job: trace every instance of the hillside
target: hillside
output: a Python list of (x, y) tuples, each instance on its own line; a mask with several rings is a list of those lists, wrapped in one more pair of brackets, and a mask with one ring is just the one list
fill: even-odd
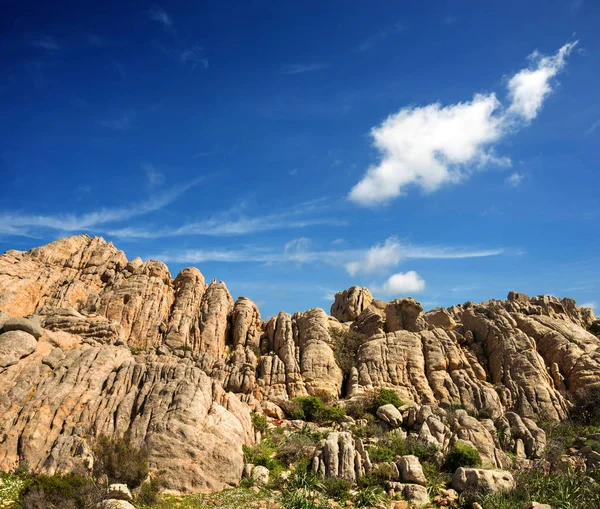
[[(484, 478), (492, 491), (513, 480), (499, 479), (499, 472), (536, 465), (545, 457), (553, 424), (568, 420), (574, 398), (600, 383), (600, 340), (592, 332), (598, 323), (591, 309), (578, 307), (573, 299), (510, 293), (507, 300), (460, 304), (427, 312), (411, 297), (385, 302), (374, 300), (368, 288), (354, 287), (336, 294), (330, 313), (318, 308), (262, 319), (256, 304), (244, 296), (234, 301), (223, 281), (206, 283), (198, 268), (185, 268), (174, 279), (161, 261), (128, 260), (123, 252), (101, 238), (82, 235), (58, 240), (27, 252), (9, 251), (0, 257), (0, 470), (9, 471), (25, 461), (34, 472), (51, 473), (93, 468), (95, 436), (126, 437), (147, 451), (150, 470), (161, 473), (168, 489), (178, 492), (214, 492), (239, 483), (243, 476), (259, 477), (245, 466), (267, 437), (272, 443), (279, 429), (288, 434), (304, 429), (302, 419), (318, 437), (301, 454), (314, 472), (355, 483), (391, 465), (391, 491), (421, 505), (441, 495), (419, 491), (428, 481), (410, 459), (415, 453), (378, 457), (373, 446), (394, 436), (429, 446), (436, 452), (426, 461), (442, 463), (450, 453), (465, 445), (476, 449), (486, 470), (451, 482), (460, 492)], [(572, 451), (559, 461), (595, 465), (592, 447), (583, 453)], [(307, 415), (306, 401), (325, 402), (321, 414)], [(368, 407), (382, 395), (392, 399), (369, 412)]]

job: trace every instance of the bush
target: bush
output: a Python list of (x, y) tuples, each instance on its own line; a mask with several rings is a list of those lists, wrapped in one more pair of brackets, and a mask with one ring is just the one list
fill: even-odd
[(369, 446), (369, 455), (371, 460), (375, 463), (394, 461), (396, 456), (414, 455), (421, 461), (435, 462), (438, 448), (421, 440), (411, 437), (404, 439), (401, 435), (391, 432), (385, 436), (375, 445)]
[(161, 472), (156, 476), (149, 479), (141, 484), (134, 500), (138, 503), (152, 506), (158, 503), (160, 499), (159, 495), (161, 491), (166, 485)]
[(334, 343), (334, 355), (336, 362), (346, 377), (349, 374), (352, 368), (357, 366), (356, 355), (359, 348), (366, 340), (364, 334), (354, 331), (339, 328), (329, 327), (329, 333)]
[(86, 509), (94, 507), (103, 499), (104, 488), (96, 484), (92, 478), (69, 473), (67, 474), (56, 474), (52, 476), (38, 475), (28, 479), (20, 493), (20, 501), (23, 509), (47, 509), (51, 508), (70, 509)]
[(594, 385), (586, 389), (577, 392), (573, 398), (573, 405), (570, 411), (570, 416), (575, 424), (586, 426), (600, 426), (600, 406), (598, 403), (600, 400), (600, 385)]
[(293, 433), (286, 438), (277, 448), (276, 455), (277, 459), (286, 465), (294, 464), (304, 458), (312, 457), (319, 439), (307, 433)]
[(354, 501), (357, 507), (375, 507), (384, 502), (387, 498), (385, 492), (381, 487), (377, 486), (370, 486), (366, 488), (361, 490), (360, 490)]
[(327, 406), (319, 397), (313, 396), (299, 397), (291, 401), (285, 402), (281, 407), (287, 415), (293, 419), (305, 420), (309, 422), (326, 423), (339, 420), (346, 415), (344, 409), (340, 407)]
[(391, 404), (398, 408), (404, 405), (403, 401), (399, 397), (395, 391), (389, 389), (382, 388), (378, 392), (374, 400), (369, 409), (370, 412), (375, 415), (378, 408), (384, 405)]
[(344, 479), (338, 478), (333, 478), (329, 477), (323, 479), (323, 490), (325, 494), (329, 499), (333, 499), (342, 502), (347, 501), (350, 497), (350, 490), (352, 486), (351, 482)]
[(148, 475), (149, 471), (148, 464), (148, 452), (144, 449), (134, 447), (128, 438), (110, 438), (101, 434), (97, 439), (94, 449), (94, 465), (93, 470), (95, 478), (107, 477), (109, 483), (126, 483), (131, 490), (141, 485)]
[(265, 416), (253, 412), (251, 415), (253, 425), (254, 425), (255, 430), (256, 430), (262, 433), (266, 432), (267, 428), (267, 420)]
[(481, 457), (476, 448), (464, 443), (458, 442), (447, 455), (445, 464), (448, 471), (453, 472), (462, 467), (476, 467), (481, 465), (482, 463)]

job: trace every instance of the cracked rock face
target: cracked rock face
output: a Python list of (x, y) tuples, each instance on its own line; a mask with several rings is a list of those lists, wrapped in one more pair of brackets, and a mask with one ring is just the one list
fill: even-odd
[[(249, 411), (295, 397), (313, 395), (329, 400), (359, 397), (379, 388), (393, 389), (408, 406), (402, 408), (402, 426), (445, 451), (460, 439), (477, 447), (485, 461), (500, 468), (508, 462), (505, 451), (529, 458), (541, 456), (546, 438), (534, 420), (564, 420), (574, 392), (600, 382), (600, 340), (586, 330), (597, 320), (592, 310), (576, 306), (575, 301), (547, 296), (530, 297), (512, 291), (507, 300), (467, 303), (424, 313), (420, 303), (407, 297), (387, 303), (375, 300), (367, 288), (354, 287), (336, 294), (330, 315), (318, 308), (292, 314), (283, 312), (262, 322), (258, 307), (247, 297), (233, 298), (224, 282), (207, 283), (198, 268), (185, 268), (173, 280), (166, 266), (158, 261), (127, 260), (123, 252), (101, 238), (82, 235), (59, 240), (27, 252), (9, 251), (0, 256), (0, 416), (0, 468), (11, 469), (19, 459), (26, 459), (35, 469), (52, 472), (92, 462), (93, 437), (98, 434), (127, 434), (150, 449), (151, 468), (167, 470), (171, 487), (183, 490), (214, 490), (239, 481), (243, 467), (241, 446), (254, 440)], [(340, 433), (322, 452), (315, 468), (353, 479), (371, 467), (361, 442)], [(365, 338), (355, 355), (354, 367), (344, 375), (335, 360), (331, 328), (362, 333)], [(464, 409), (453, 412), (433, 411), (440, 407)], [(499, 443), (495, 430), (502, 429), (503, 444)]]

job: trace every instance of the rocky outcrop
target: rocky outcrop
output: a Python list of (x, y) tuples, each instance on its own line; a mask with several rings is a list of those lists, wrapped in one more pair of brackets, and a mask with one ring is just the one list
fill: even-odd
[(66, 341), (56, 348), (43, 339), (39, 341), (26, 332), (13, 330), (0, 335), (0, 343), (17, 340), (20, 347), (12, 348), (14, 361), (0, 366), (0, 413), (3, 417), (0, 427), (0, 468), (8, 470), (20, 461), (27, 461), (33, 469), (51, 473), (60, 470), (70, 470), (79, 465), (90, 467), (93, 462), (93, 437), (101, 434), (130, 437), (136, 445), (148, 447), (150, 465), (165, 470), (168, 482), (176, 490), (214, 490), (239, 481), (243, 462), (241, 446), (252, 441), (252, 428), (248, 408), (231, 393), (227, 393), (190, 360), (149, 355), (133, 357), (128, 347), (98, 344), (94, 346), (87, 344), (75, 345)]
[(339, 321), (342, 322), (354, 321), (373, 301), (373, 297), (368, 288), (354, 286), (346, 290), (336, 293), (333, 304), (330, 311), (331, 315)]
[[(407, 297), (387, 303), (375, 300), (367, 288), (353, 287), (337, 294), (329, 316), (319, 307), (291, 315), (283, 312), (262, 322), (257, 306), (245, 296), (234, 301), (224, 282), (206, 283), (198, 268), (184, 268), (174, 280), (162, 261), (129, 260), (111, 243), (84, 235), (59, 240), (27, 252), (9, 251), (0, 257), (0, 412), (7, 416), (0, 431), (0, 467), (9, 468), (20, 459), (27, 459), (34, 468), (51, 472), (91, 461), (91, 437), (98, 433), (127, 434), (150, 448), (152, 466), (166, 469), (174, 486), (181, 489), (213, 489), (238, 481), (241, 474), (241, 445), (254, 437), (248, 412), (250, 407), (281, 419), (280, 401), (310, 394), (328, 400), (363, 397), (382, 387), (393, 390), (407, 404), (398, 411), (379, 411), (379, 419), (435, 446), (445, 453), (460, 440), (477, 447), (485, 463), (501, 468), (508, 464), (507, 452), (523, 460), (542, 456), (547, 439), (534, 420), (565, 420), (573, 393), (600, 382), (600, 339), (587, 330), (597, 321), (592, 310), (580, 307), (571, 299), (510, 293), (506, 301), (491, 300), (480, 304), (467, 303), (424, 313), (420, 303)], [(326, 439), (314, 464), (318, 472), (355, 479), (371, 467), (362, 443), (341, 427), (336, 439)], [(330, 329), (359, 332), (365, 337), (345, 374), (336, 362)]]

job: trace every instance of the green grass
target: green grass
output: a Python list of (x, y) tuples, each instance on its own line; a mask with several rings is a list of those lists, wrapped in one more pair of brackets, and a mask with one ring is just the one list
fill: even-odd
[(8, 503), (12, 501), (17, 501), (21, 490), (24, 486), (26, 479), (25, 475), (17, 475), (10, 473), (0, 472), (0, 506)]
[(161, 501), (153, 506), (143, 505), (137, 505), (138, 509), (202, 509), (209, 508), (213, 509), (216, 505), (223, 509), (236, 509), (244, 507), (254, 507), (259, 500), (271, 500), (281, 502), (279, 498), (274, 497), (269, 491), (262, 490), (257, 494), (250, 489), (238, 487), (224, 490), (218, 493), (207, 495), (190, 495), (181, 497), (164, 495)]

